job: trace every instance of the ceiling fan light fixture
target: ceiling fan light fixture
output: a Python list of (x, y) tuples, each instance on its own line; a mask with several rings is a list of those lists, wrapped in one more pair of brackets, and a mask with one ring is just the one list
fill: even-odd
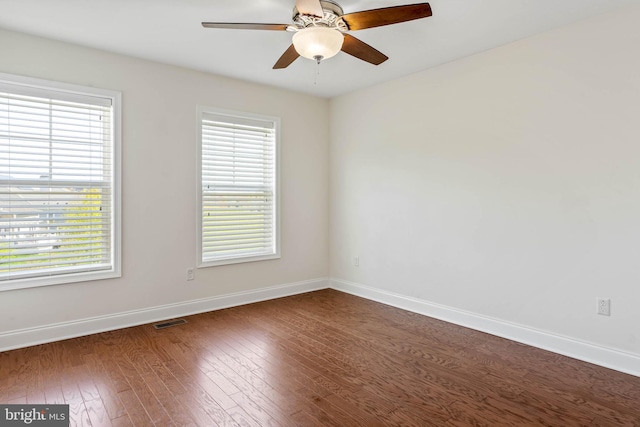
[(292, 39), (293, 44), (298, 54), (303, 57), (316, 60), (330, 58), (334, 56), (341, 50), (344, 40), (344, 36), (339, 30), (327, 27), (316, 26), (304, 28), (295, 33)]

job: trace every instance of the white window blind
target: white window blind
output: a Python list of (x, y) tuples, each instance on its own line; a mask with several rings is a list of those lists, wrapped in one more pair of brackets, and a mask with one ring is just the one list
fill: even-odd
[(214, 111), (200, 111), (201, 154), (200, 165), (201, 184), (200, 205), (201, 218), (200, 239), (200, 265), (212, 265), (272, 258), (279, 256), (277, 233), (277, 136), (278, 120), (218, 113)]
[(30, 279), (57, 277), (50, 284), (89, 279), (69, 279), (70, 276), (95, 272), (116, 272), (115, 258), (114, 207), (114, 113), (113, 98), (88, 95), (48, 88), (4, 82), (0, 82), (0, 288), (8, 282)]

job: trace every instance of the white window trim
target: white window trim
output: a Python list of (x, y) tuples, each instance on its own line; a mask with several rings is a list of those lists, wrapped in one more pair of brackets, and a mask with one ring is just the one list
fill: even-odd
[[(196, 264), (197, 268), (202, 268), (225, 265), (260, 261), (277, 259), (281, 258), (281, 225), (280, 196), (280, 134), (281, 122), (279, 117), (249, 113), (237, 111), (197, 105), (197, 119), (196, 123), (197, 131), (197, 166), (196, 170), (197, 188), (196, 201), (197, 199), (196, 226), (197, 246), (196, 250), (197, 256)], [(231, 118), (246, 118), (274, 122), (275, 128), (275, 197), (274, 202), (275, 218), (274, 225), (275, 251), (273, 254), (258, 256), (237, 256), (230, 258), (203, 262), (202, 251), (203, 236), (202, 231), (202, 121), (203, 113), (210, 113), (223, 116), (227, 116)]]
[(113, 106), (113, 185), (112, 189), (113, 195), (113, 205), (112, 228), (113, 232), (112, 253), (112, 269), (93, 272), (80, 272), (68, 274), (61, 274), (45, 277), (24, 278), (9, 280), (4, 283), (0, 282), (0, 291), (4, 291), (81, 282), (116, 278), (121, 277), (121, 165), (121, 92), (40, 79), (15, 75), (0, 73), (0, 83), (5, 83), (45, 92), (52, 90), (74, 95), (110, 98)]

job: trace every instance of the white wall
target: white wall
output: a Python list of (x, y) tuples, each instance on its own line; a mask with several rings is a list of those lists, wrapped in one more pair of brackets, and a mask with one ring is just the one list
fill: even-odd
[[(489, 319), (640, 356), (640, 54), (640, 6), (622, 10), (397, 80), (331, 100), (330, 189), (330, 275), (336, 280), (431, 303)], [(596, 316), (596, 297), (611, 298), (612, 317)], [(353, 266), (353, 256), (360, 256), (360, 267)]]
[[(0, 72), (122, 91), (123, 104), (123, 220), (123, 276), (118, 279), (0, 292), (0, 341), (4, 332), (18, 330), (147, 308), (328, 277), (328, 100), (294, 93), (39, 38), (0, 30)], [(282, 258), (277, 260), (198, 269), (195, 282), (186, 282), (186, 268), (196, 266), (196, 108), (197, 104), (281, 117), (281, 170)], [(310, 126), (315, 132), (306, 134)]]

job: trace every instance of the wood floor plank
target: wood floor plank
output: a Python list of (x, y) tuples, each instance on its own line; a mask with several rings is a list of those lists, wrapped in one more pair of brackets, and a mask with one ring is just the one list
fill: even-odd
[(303, 405), (309, 412), (315, 413), (317, 409), (322, 411), (339, 424), (354, 426), (368, 426), (373, 427), (382, 425), (377, 418), (349, 404), (345, 400), (334, 394), (323, 397), (318, 396), (311, 393), (304, 393), (301, 389), (300, 392), (307, 398)]
[(98, 398), (90, 401), (85, 401), (85, 406), (87, 413), (89, 419), (92, 427), (113, 427), (108, 413), (102, 399)]
[(175, 425), (183, 427), (195, 427), (197, 425), (192, 418), (176, 400), (175, 397), (160, 379), (153, 373), (143, 376), (145, 382), (159, 403), (160, 403)]
[[(112, 353), (102, 353), (108, 355), (108, 357), (104, 357), (100, 359), (100, 362), (103, 366), (109, 382), (112, 386), (114, 392), (119, 393), (125, 391), (132, 389), (131, 388), (125, 376), (120, 369), (113, 355), (118, 354), (118, 350), (114, 349)], [(103, 384), (107, 384), (106, 380)]]
[(122, 416), (111, 420), (112, 426), (113, 427), (129, 427), (133, 426), (133, 424), (131, 420), (127, 414), (126, 414)]
[(46, 389), (44, 391), (45, 397), (45, 401), (43, 401), (47, 404), (64, 404), (64, 398), (61, 387), (57, 384), (48, 384)]
[(8, 396), (8, 382), (9, 380), (7, 374), (2, 372), (2, 353), (0, 353), (0, 402), (6, 402), (8, 399), (7, 394)]
[(111, 394), (101, 394), (101, 399), (105, 408), (110, 419), (114, 419), (126, 416), (127, 412), (120, 398), (118, 392)]
[(428, 415), (414, 412), (405, 407), (399, 407), (388, 414), (384, 419), (387, 425), (396, 425), (422, 427), (440, 427), (444, 425), (442, 421), (430, 418)]
[(601, 417), (597, 417), (588, 425), (591, 427), (618, 427), (626, 425), (633, 426), (637, 426), (639, 425), (637, 421), (632, 424), (621, 424), (616, 421), (609, 419)]
[[(290, 419), (298, 426), (313, 427), (323, 427), (329, 425), (321, 419), (316, 416), (309, 414), (308, 410), (304, 409), (306, 410), (301, 410), (295, 413), (290, 415)], [(327, 419), (326, 415), (324, 415)]]
[(274, 418), (258, 403), (251, 399), (256, 397), (254, 395), (250, 396), (241, 391), (230, 396), (237, 404), (244, 411), (260, 425), (263, 426), (276, 427), (282, 425)]
[(191, 414), (195, 415), (195, 419), (198, 419), (199, 424), (203, 418), (200, 411), (203, 411), (209, 419), (208, 424), (201, 424), (200, 425), (232, 426), (237, 426), (237, 424), (229, 414), (221, 407), (202, 389), (196, 386), (186, 394), (180, 395), (177, 397), (182, 405), (189, 410)]
[(187, 393), (193, 380), (191, 377), (176, 360), (172, 360), (165, 363), (165, 368), (157, 371), (158, 375), (166, 386), (171, 390), (174, 395), (181, 395)]
[(550, 399), (562, 401), (565, 407), (580, 406), (581, 412), (589, 414), (593, 417), (598, 417), (616, 422), (619, 426), (632, 426), (637, 425), (640, 418), (640, 408), (636, 407), (628, 408), (618, 402), (607, 399), (598, 393), (594, 394), (590, 387), (584, 386), (585, 387), (558, 386), (557, 382), (552, 386), (538, 376), (534, 377), (528, 375), (520, 379), (522, 385), (531, 393), (538, 395), (540, 399), (550, 400)]
[(287, 336), (286, 331), (279, 330), (276, 326), (268, 325), (268, 321), (263, 321), (260, 327), (265, 327), (277, 337), (276, 344), (281, 352), (287, 352), (298, 361), (296, 363), (310, 369), (327, 378), (327, 380), (337, 385), (342, 389), (352, 392), (359, 390), (362, 386), (362, 382), (358, 380), (357, 375), (345, 371), (321, 354), (319, 354), (305, 347), (305, 344)]
[[(284, 425), (290, 424), (286, 418), (286, 410), (284, 410), (271, 400), (277, 392), (272, 389), (268, 389), (254, 382), (255, 386), (247, 381), (239, 373), (232, 373), (230, 379), (238, 388), (240, 391), (230, 396), (235, 402), (252, 416), (257, 413), (267, 413), (270, 420), (272, 418)], [(243, 406), (247, 405), (251, 407)]]
[(118, 396), (118, 388), (112, 383), (111, 376), (102, 363), (103, 358), (96, 354), (93, 354), (87, 357), (87, 368), (93, 377), (95, 385), (98, 391), (99, 395), (108, 414), (110, 419), (113, 419), (121, 417), (126, 414), (126, 411)]
[[(578, 425), (589, 425), (595, 417), (588, 411), (581, 412), (571, 411), (566, 408), (560, 400), (547, 397), (542, 397), (535, 393), (526, 391), (510, 402), (513, 404), (515, 403), (524, 408), (525, 411), (533, 416), (537, 416), (541, 419), (551, 424)], [(491, 399), (488, 399), (488, 403), (491, 403)]]
[(220, 355), (216, 359), (220, 362), (216, 365), (218, 366), (224, 365), (227, 369), (227, 377), (238, 389), (247, 391), (249, 390), (260, 393), (276, 403), (287, 399), (281, 396), (279, 392), (272, 387), (259, 376), (245, 366), (240, 364), (233, 358), (224, 355)]
[[(350, 417), (342, 411), (338, 409), (334, 410), (331, 404), (322, 398), (317, 397), (317, 398), (310, 401), (304, 406), (305, 410), (304, 412), (323, 425), (330, 426), (362, 426), (359, 420)], [(291, 417), (293, 422), (295, 418)]]
[[(229, 397), (230, 393), (222, 389), (219, 385), (221, 379), (219, 373), (214, 374), (209, 369), (209, 365), (205, 363), (207, 366), (203, 369), (207, 372), (203, 372), (202, 366), (197, 371), (189, 373), (183, 367), (189, 364), (189, 358), (185, 359), (176, 353), (177, 356), (175, 361), (170, 361), (166, 363), (167, 367), (173, 375), (181, 384), (180, 388), (186, 390), (196, 387), (206, 394), (222, 408), (224, 409), (236, 406), (235, 402)], [(233, 385), (232, 392), (238, 392), (237, 388)], [(229, 381), (225, 376), (223, 385)]]
[(93, 379), (93, 375), (85, 364), (77, 366), (74, 370), (74, 378), (77, 383), (81, 393), (82, 397), (85, 402), (101, 398), (100, 397), (100, 393)]
[(229, 414), (239, 426), (244, 427), (261, 427), (262, 425), (248, 414), (244, 409), (237, 405), (233, 407), (226, 410)]
[[(123, 369), (127, 370), (126, 374), (132, 391), (134, 392), (154, 424), (161, 426), (166, 426), (173, 425), (171, 418), (161, 403), (156, 398), (143, 378), (136, 374), (134, 374), (130, 371), (131, 367)], [(122, 369), (126, 362), (120, 360), (119, 365)]]
[(64, 398), (66, 403), (68, 403), (82, 400), (82, 395), (78, 384), (75, 379), (75, 376), (73, 371), (74, 367), (72, 366), (61, 372), (61, 386)]
[(91, 420), (90, 420), (88, 412), (86, 408), (85, 403), (82, 399), (72, 401), (68, 401), (69, 406), (70, 418), (70, 427), (88, 427), (92, 426)]
[(640, 427), (640, 382), (639, 378), (395, 308), (332, 290), (314, 292), (186, 317), (189, 323), (161, 330), (145, 325), (0, 353), (0, 403), (69, 403), (72, 417), (70, 425), (187, 427), (232, 426), (438, 426), (475, 426)]
[(265, 371), (255, 372), (261, 378), (274, 390), (276, 391), (277, 395), (269, 393), (268, 396), (273, 402), (287, 414), (292, 414), (298, 412), (302, 407), (306, 407), (307, 403), (317, 398), (324, 398), (332, 394), (329, 390), (316, 383), (313, 379), (293, 376), (290, 372), (280, 371), (276, 373)]
[[(335, 382), (323, 375), (324, 370), (319, 369), (318, 365), (294, 352), (288, 350), (285, 342), (268, 334), (263, 334), (260, 339), (253, 337), (248, 337), (249, 340), (257, 342), (257, 345), (264, 345), (269, 353), (269, 357), (272, 363), (272, 371), (274, 375), (284, 375), (304, 381), (308, 381), (318, 378), (325, 384), (330, 392), (336, 392), (344, 389), (339, 382)], [(257, 329), (258, 325), (253, 327)]]
[[(198, 376), (197, 381), (202, 388), (207, 391), (222, 408), (227, 409), (234, 407), (236, 404), (230, 396), (234, 392), (227, 393), (217, 384), (221, 382), (229, 382), (228, 378), (224, 377), (224, 378), (216, 371), (212, 371), (205, 373), (206, 377)], [(236, 392), (240, 391), (236, 388)]]
[(21, 397), (13, 399), (7, 401), (7, 404), (27, 404), (27, 400), (26, 395)]
[(20, 349), (9, 352), (9, 357), (4, 358), (3, 363), (6, 364), (4, 369), (5, 381), (3, 394), (8, 402), (20, 399), (24, 399), (26, 403), (27, 385), (25, 381), (25, 371), (26, 369), (24, 360), (25, 349)]
[(596, 396), (599, 401), (608, 406), (614, 405), (619, 407), (623, 407), (632, 412), (640, 419), (640, 405), (637, 404), (640, 402), (640, 387), (630, 381), (625, 377), (620, 377), (618, 373), (607, 369), (603, 369), (614, 375), (611, 379), (597, 379), (590, 388), (588, 394), (590, 396)]
[(154, 424), (141, 401), (140, 401), (132, 389), (128, 389), (118, 393), (119, 398), (125, 407), (127, 412), (127, 415), (132, 425), (137, 426), (154, 426)]
[[(31, 358), (27, 361), (26, 372), (24, 379), (26, 383), (26, 396), (28, 404), (44, 404), (46, 400), (45, 391), (45, 385), (43, 376), (43, 372), (40, 367), (40, 358), (38, 354), (37, 358)], [(41, 346), (36, 346), (40, 349), (41, 349)]]

